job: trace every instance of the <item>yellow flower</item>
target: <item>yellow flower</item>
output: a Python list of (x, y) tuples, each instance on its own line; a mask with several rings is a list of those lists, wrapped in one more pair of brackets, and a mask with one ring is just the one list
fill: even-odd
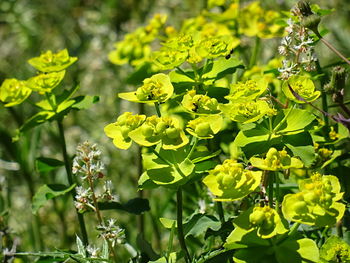
[(56, 87), (57, 87), (64, 77), (65, 73), (65, 70), (62, 71), (49, 73), (45, 74), (41, 74), (31, 78), (26, 82), (28, 82), (28, 86), (34, 91), (36, 91), (42, 94), (50, 92)]
[[(309, 77), (305, 76), (298, 75), (294, 75), (288, 80), (283, 83), (282, 89), (287, 98), (296, 102), (299, 103), (312, 102), (316, 100), (321, 94), (321, 92), (315, 90), (315, 86), (313, 82)], [(294, 91), (297, 94), (293, 94)], [(301, 98), (298, 97), (300, 96)]]
[(209, 171), (209, 175), (204, 178), (203, 182), (216, 197), (215, 200), (220, 201), (231, 201), (240, 199), (244, 197), (250, 193), (256, 190), (259, 185), (261, 181), (262, 175), (262, 171), (252, 171), (244, 169), (243, 165), (235, 160), (226, 159), (222, 165), (217, 165), (214, 169)]
[(113, 139), (113, 142), (116, 147), (122, 149), (127, 149), (131, 146), (132, 142), (129, 136), (130, 132), (137, 128), (145, 121), (146, 117), (145, 115), (134, 115), (130, 112), (126, 112), (121, 115), (120, 115), (115, 123), (108, 124), (104, 129), (105, 134), (109, 137)]
[(5, 103), (4, 107), (9, 107), (20, 104), (21, 103), (30, 95), (32, 91), (28, 86), (26, 81), (18, 80), (13, 78), (11, 79), (5, 79), (0, 88), (0, 100), (4, 102)]
[(302, 161), (294, 157), (290, 157), (286, 151), (284, 149), (280, 151), (272, 147), (273, 148), (270, 148), (266, 155), (265, 159), (254, 157), (250, 157), (250, 162), (253, 166), (258, 168), (264, 170), (276, 171), (281, 170), (293, 168), (300, 168), (304, 167)]
[(208, 116), (202, 116), (188, 122), (186, 130), (187, 132), (196, 137), (202, 139), (209, 139), (213, 138), (215, 134), (217, 134), (220, 130), (222, 126), (223, 120), (221, 116), (219, 115), (212, 115)]
[(28, 60), (28, 63), (38, 70), (45, 73), (50, 72), (56, 72), (61, 71), (65, 69), (75, 62), (78, 59), (75, 57), (70, 57), (68, 53), (67, 49), (65, 49), (58, 52), (59, 53), (54, 53), (50, 50), (42, 54), (38, 57), (34, 57), (34, 58)]
[(143, 82), (143, 86), (139, 87), (136, 91), (123, 93), (119, 93), (118, 96), (123, 99), (134, 102), (145, 103), (149, 103), (156, 102), (160, 103), (164, 102), (170, 98), (174, 92), (174, 88), (170, 81), (170, 78), (166, 75), (162, 73), (158, 73), (160, 74), (156, 74), (149, 78), (146, 78)]

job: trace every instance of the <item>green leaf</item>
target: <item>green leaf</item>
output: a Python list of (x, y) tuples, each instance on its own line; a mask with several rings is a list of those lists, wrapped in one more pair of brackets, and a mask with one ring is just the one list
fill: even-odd
[(77, 254), (83, 256), (81, 257), (86, 257), (86, 251), (82, 241), (81, 240), (77, 235), (76, 238), (76, 242), (77, 250)]
[(266, 127), (263, 122), (253, 126), (249, 125), (249, 129), (245, 130), (241, 129), (234, 140), (234, 144), (239, 147), (240, 146), (248, 159), (254, 155), (259, 154), (266, 153), (271, 146), (275, 145), (280, 143), (282, 138), (281, 136), (272, 134), (270, 138), (270, 131)]
[(319, 251), (317, 246), (315, 242), (310, 239), (304, 238), (297, 240), (288, 240), (284, 242), (279, 246), (275, 250), (276, 256), (278, 263), (304, 263), (319, 262)]
[(195, 81), (195, 76), (193, 71), (177, 70), (173, 70), (175, 71), (171, 71), (169, 74), (170, 79), (174, 87), (174, 91), (176, 94), (180, 94), (183, 93), (191, 87), (197, 84), (201, 84), (200, 83)]
[(48, 185), (44, 185), (40, 187), (36, 193), (33, 198), (32, 205), (32, 211), (35, 215), (36, 214), (39, 208), (43, 206), (47, 201), (54, 198), (65, 194), (71, 191), (76, 185), (74, 184), (67, 188), (67, 186), (60, 184), (50, 184)]
[(286, 135), (298, 133), (302, 131), (307, 129), (310, 124), (314, 121), (316, 117), (311, 113), (310, 112), (305, 110), (299, 109), (290, 108), (290, 109), (283, 110), (284, 118), (285, 119), (281, 120), (277, 117), (274, 122), (274, 129), (275, 133), (280, 134), (286, 134)]
[(115, 210), (113, 209), (125, 211), (129, 213), (138, 215), (150, 210), (149, 202), (148, 199), (138, 198), (132, 198), (134, 199), (130, 199), (127, 203), (123, 204), (122, 204), (118, 202), (99, 202), (98, 205), (100, 210)]
[(165, 218), (159, 218), (160, 221), (163, 226), (164, 227), (168, 229), (170, 229), (174, 226), (177, 227), (177, 223), (176, 220)]
[(108, 261), (109, 257), (109, 248), (108, 243), (106, 239), (105, 240), (104, 238), (101, 252), (101, 256), (103, 259), (107, 259)]
[(19, 128), (19, 132), (22, 133), (31, 129), (43, 123), (48, 120), (53, 116), (55, 115), (54, 112), (50, 111), (40, 111), (31, 117)]
[(216, 217), (203, 214), (200, 213), (192, 215), (188, 222), (185, 223), (184, 226), (185, 237), (192, 235), (196, 237), (201, 236), (199, 235), (204, 235), (209, 228), (210, 228), (215, 231), (219, 230), (221, 226), (221, 223)]
[[(139, 181), (142, 185), (142, 188), (145, 188), (144, 184), (150, 181), (157, 185), (162, 185), (172, 187), (180, 185), (185, 184), (194, 170), (195, 166), (192, 161), (186, 158), (187, 155), (183, 148), (181, 148), (175, 151), (171, 150), (167, 150), (159, 149), (159, 156), (153, 153), (148, 153), (142, 154), (143, 165), (146, 170), (145, 174), (142, 175)], [(153, 187), (152, 183), (147, 186)]]
[(237, 69), (238, 68), (244, 68), (243, 63), (239, 58), (235, 56), (231, 56), (231, 58), (227, 59), (223, 57), (208, 63), (208, 65), (204, 66), (201, 70), (202, 79), (206, 81), (210, 80), (212, 81), (220, 79), (224, 77), (228, 74), (230, 74), (234, 73)]
[(311, 165), (316, 157), (312, 139), (311, 135), (307, 132), (302, 132), (300, 133), (292, 135), (284, 136), (283, 137), (283, 143), (292, 151), (294, 156), (298, 156), (303, 162), (306, 167), (312, 166)]
[(138, 247), (140, 251), (146, 254), (149, 258), (149, 259), (154, 261), (155, 260), (159, 259), (160, 257), (153, 249), (150, 243), (144, 239), (142, 235), (138, 233), (136, 241)]
[(56, 159), (42, 157), (38, 157), (36, 160), (36, 169), (40, 172), (38, 173), (43, 173), (51, 171), (58, 168), (62, 166), (64, 166), (64, 162), (61, 161)]
[(72, 108), (80, 110), (85, 109), (86, 109), (90, 108), (92, 104), (97, 103), (99, 100), (99, 96), (93, 96), (87, 95), (85, 96), (79, 96), (74, 98), (75, 102), (72, 107)]
[(199, 260), (198, 261), (197, 263), (216, 263), (229, 262), (228, 260), (232, 259), (234, 251), (232, 250), (227, 251), (223, 249), (218, 250), (212, 251), (211, 251), (207, 254), (202, 255), (200, 256), (204, 258)]

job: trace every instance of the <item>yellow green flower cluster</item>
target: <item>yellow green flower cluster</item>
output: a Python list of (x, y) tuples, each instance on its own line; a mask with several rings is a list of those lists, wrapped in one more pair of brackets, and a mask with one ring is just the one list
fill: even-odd
[(297, 75), (291, 76), (288, 80), (283, 83), (282, 89), (287, 98), (298, 103), (312, 102), (316, 100), (321, 94), (321, 92), (316, 90), (315, 91), (315, 86), (312, 80), (307, 76)]
[(149, 117), (142, 115), (133, 115), (129, 112), (126, 112), (118, 117), (117, 121), (106, 126), (105, 129), (106, 136), (113, 138), (113, 142), (115, 146), (121, 149), (128, 149), (133, 141), (142, 146), (152, 146), (162, 142), (162, 149), (176, 149), (186, 145), (189, 141), (176, 119), (169, 117), (158, 117), (154, 115)]
[(146, 26), (138, 28), (138, 29), (131, 33), (126, 35), (124, 39), (116, 43), (115, 44), (115, 49), (109, 53), (109, 60), (113, 63), (119, 65), (129, 63), (134, 66), (138, 66), (148, 60), (151, 53), (150, 43), (154, 41), (162, 27), (163, 27), (167, 19), (166, 15), (156, 14), (149, 22)]
[(217, 134), (220, 130), (222, 126), (223, 120), (221, 116), (219, 115), (212, 115), (208, 116), (202, 116), (195, 119), (191, 120), (187, 123), (186, 130), (187, 132), (196, 137), (200, 139), (209, 139), (213, 138), (215, 134)]
[(241, 82), (231, 85), (230, 94), (224, 98), (231, 101), (227, 104), (220, 105), (220, 108), (224, 114), (232, 120), (238, 122), (245, 123), (249, 123), (254, 122), (258, 120), (267, 115), (268, 116), (275, 115), (276, 111), (270, 107), (269, 103), (264, 100), (260, 100), (257, 98), (266, 91), (267, 87), (267, 83), (264, 78), (259, 78), (252, 80), (248, 80), (245, 82)]
[(196, 94), (196, 90), (190, 90), (183, 96), (182, 105), (187, 111), (195, 114), (198, 115), (216, 114), (220, 112), (219, 107), (218, 101), (215, 99), (203, 94)]
[(164, 102), (169, 99), (172, 95), (174, 91), (173, 85), (172, 85), (168, 76), (162, 73), (158, 73), (160, 74), (156, 74), (149, 78), (147, 78), (143, 81), (143, 85), (133, 92), (119, 93), (118, 95), (120, 98), (134, 102), (145, 103), (150, 103), (155, 102), (160, 103)]
[(203, 182), (216, 197), (215, 200), (222, 201), (230, 201), (240, 199), (246, 196), (256, 190), (259, 185), (261, 181), (262, 175), (262, 171), (251, 171), (244, 168), (243, 164), (239, 163), (236, 160), (226, 159), (222, 165), (217, 165), (214, 169), (209, 171), (209, 175), (204, 178)]
[(302, 168), (303, 166), (303, 162), (297, 158), (295, 157), (291, 157), (287, 152), (285, 149), (279, 151), (275, 148), (271, 147), (266, 154), (266, 158), (251, 157), (250, 162), (253, 166), (263, 170), (272, 171), (276, 171), (293, 168)]
[(339, 220), (341, 219), (345, 211), (345, 205), (339, 202), (343, 195), (340, 191), (340, 184), (337, 177), (330, 175), (323, 176), (318, 173), (314, 173), (310, 178), (299, 181), (299, 186), (300, 192), (293, 194), (287, 194), (284, 198), (282, 205), (282, 210), (286, 219), (304, 224), (320, 226), (333, 225)]
[(65, 49), (55, 53), (49, 50), (39, 56), (28, 60), (28, 63), (38, 70), (39, 74), (27, 80), (18, 80), (13, 78), (9, 79), (5, 79), (0, 88), (0, 100), (4, 102), (6, 107), (9, 107), (17, 105), (21, 103), (28, 98), (32, 91), (38, 92), (40, 94), (49, 93), (61, 83), (65, 75), (65, 69), (74, 63), (78, 59), (75, 57), (70, 57), (67, 50)]

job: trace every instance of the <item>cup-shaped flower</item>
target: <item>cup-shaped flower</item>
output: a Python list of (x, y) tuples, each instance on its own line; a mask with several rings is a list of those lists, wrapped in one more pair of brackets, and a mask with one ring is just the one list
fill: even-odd
[(244, 169), (243, 165), (235, 160), (228, 159), (221, 165), (217, 165), (214, 169), (209, 171), (209, 175), (204, 178), (203, 182), (216, 197), (215, 200), (220, 201), (231, 201), (240, 199), (246, 196), (256, 190), (259, 185), (261, 181), (262, 175), (262, 171), (253, 171)]
[(233, 40), (235, 40), (232, 36), (226, 35), (220, 35), (222, 36), (217, 36), (206, 38), (197, 43), (195, 49), (197, 54), (202, 57), (205, 58), (216, 58), (220, 56), (227, 56), (231, 51), (235, 45), (236, 41)]
[(185, 110), (189, 112), (197, 115), (201, 115), (216, 114), (220, 112), (219, 107), (218, 101), (215, 99), (203, 94), (196, 94), (196, 90), (190, 90), (184, 96), (182, 101), (182, 105), (185, 109)]
[(143, 85), (136, 90), (137, 91), (123, 93), (119, 93), (118, 96), (123, 99), (134, 102), (145, 103), (156, 103), (154, 102), (160, 103), (164, 102), (170, 98), (174, 92), (174, 88), (170, 81), (170, 78), (166, 74), (160, 73), (152, 76), (143, 80)]
[(304, 166), (302, 161), (299, 159), (295, 157), (291, 157), (287, 152), (285, 149), (279, 151), (275, 148), (271, 147), (268, 151), (265, 159), (256, 157), (252, 157), (250, 158), (250, 162), (253, 166), (263, 170), (275, 171), (293, 168), (301, 168)]
[(145, 115), (134, 115), (130, 112), (126, 112), (121, 115), (120, 115), (115, 123), (108, 124), (104, 129), (105, 134), (109, 137), (113, 139), (113, 142), (116, 147), (122, 149), (127, 149), (131, 146), (132, 142), (132, 141), (129, 136), (130, 132), (137, 128), (145, 121), (146, 117)]
[(70, 57), (68, 52), (67, 49), (65, 49), (58, 52), (59, 53), (54, 53), (50, 50), (42, 54), (38, 57), (35, 57), (28, 60), (28, 63), (32, 65), (33, 67), (42, 72), (48, 73), (49, 72), (55, 72), (64, 70), (76, 61), (77, 61), (77, 57)]
[(254, 122), (258, 120), (267, 115), (269, 116), (277, 114), (275, 110), (271, 108), (267, 102), (263, 100), (258, 100), (256, 101), (249, 101), (233, 103), (224, 104), (220, 105), (221, 111), (232, 120), (237, 122), (244, 123), (249, 123)]
[(221, 115), (209, 115), (207, 116), (201, 116), (195, 119), (188, 122), (186, 127), (186, 131), (192, 135), (200, 139), (210, 139), (214, 137), (214, 135), (218, 133), (221, 129), (223, 122)]
[(345, 210), (345, 205), (339, 202), (338, 202), (342, 197), (343, 193), (340, 192), (340, 184), (338, 178), (330, 175), (324, 176), (318, 173), (314, 173), (310, 178), (299, 181), (299, 186), (300, 192), (293, 194), (287, 194), (284, 198), (282, 205), (282, 211), (286, 219), (297, 222), (309, 225), (315, 225), (320, 227), (333, 225), (343, 217)]
[(230, 95), (226, 96), (225, 98), (233, 102), (246, 101), (251, 101), (257, 99), (260, 95), (266, 91), (268, 83), (265, 78), (261, 77), (261, 78), (254, 80), (248, 80), (245, 82), (239, 82), (230, 86)]
[(129, 135), (131, 139), (140, 145), (149, 147), (157, 144), (162, 142), (162, 148), (167, 150), (172, 149), (176, 149), (186, 145), (189, 141), (184, 132), (180, 127), (178, 120), (170, 117), (158, 117), (154, 115), (147, 118), (145, 122), (139, 127), (130, 133)]
[(185, 50), (181, 50), (166, 48), (164, 48), (159, 51), (154, 52), (151, 56), (154, 63), (160, 70), (168, 70), (173, 69), (179, 66), (186, 61), (187, 57), (188, 59), (189, 52)]
[(4, 102), (5, 103), (4, 107), (9, 107), (20, 104), (21, 103), (30, 95), (32, 91), (28, 86), (26, 81), (18, 80), (13, 78), (11, 79), (5, 79), (0, 88), (0, 100)]
[(28, 85), (33, 91), (37, 91), (38, 93), (43, 94), (51, 92), (54, 88), (58, 86), (63, 79), (65, 74), (65, 70), (57, 72), (52, 72), (45, 74), (41, 74), (31, 78), (27, 81)]
[(256, 206), (248, 209), (238, 216), (233, 222), (236, 228), (240, 228), (246, 230), (244, 231), (250, 232), (256, 230), (258, 236), (264, 239), (270, 238), (278, 234), (285, 234), (288, 230), (285, 225), (285, 219), (283, 222), (276, 210), (268, 206), (260, 207), (261, 206)]
[(309, 77), (300, 75), (294, 75), (283, 83), (282, 88), (282, 89), (284, 93), (287, 98), (298, 103), (302, 103), (315, 101), (321, 94), (321, 92), (316, 90), (315, 91), (315, 86), (313, 82)]

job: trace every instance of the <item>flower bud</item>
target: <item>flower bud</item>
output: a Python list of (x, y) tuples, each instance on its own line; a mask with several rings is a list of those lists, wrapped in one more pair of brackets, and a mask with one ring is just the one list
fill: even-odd
[(202, 136), (203, 137), (208, 136), (208, 134), (209, 134), (211, 130), (210, 128), (210, 124), (207, 122), (203, 122), (205, 123), (199, 123), (195, 128), (195, 132), (198, 136)]
[(294, 203), (292, 208), (297, 214), (301, 214), (308, 213), (308, 210), (306, 202), (302, 201), (297, 201), (299, 202)]
[(297, 3), (297, 7), (300, 11), (301, 14), (305, 17), (309, 16), (313, 14), (310, 6), (308, 2), (303, 0), (302, 0)]
[(143, 124), (141, 129), (142, 131), (142, 136), (143, 134), (146, 138), (151, 136), (153, 135), (153, 131), (154, 131), (153, 127), (147, 124)]
[(259, 209), (260, 210), (255, 210), (253, 213), (249, 215), (249, 221), (254, 225), (259, 225), (263, 223), (265, 219), (265, 215), (263, 211)]
[(312, 14), (312, 15), (305, 17), (302, 18), (301, 23), (302, 26), (311, 30), (319, 37), (321, 37), (318, 31), (318, 26), (321, 20), (321, 18), (320, 16), (316, 14)]
[(172, 128), (167, 128), (165, 131), (168, 138), (172, 139), (176, 139), (179, 135), (180, 133), (178, 129), (174, 127), (170, 127)]

